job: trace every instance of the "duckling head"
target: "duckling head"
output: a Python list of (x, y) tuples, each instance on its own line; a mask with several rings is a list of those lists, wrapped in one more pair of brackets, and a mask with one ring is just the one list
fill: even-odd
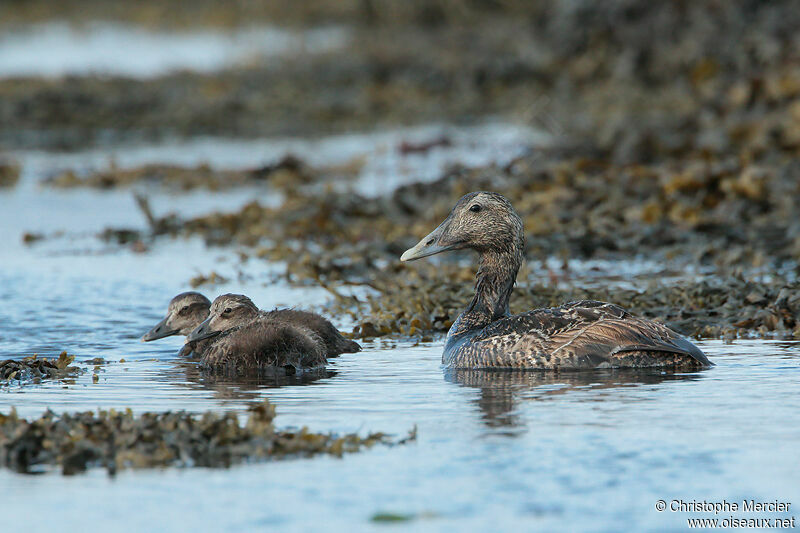
[(247, 296), (236, 294), (225, 294), (216, 298), (211, 306), (208, 318), (193, 330), (187, 338), (188, 343), (212, 337), (233, 328), (244, 325), (258, 317), (260, 311)]
[(416, 245), (403, 253), (400, 259), (405, 262), (414, 260), (451, 250), (464, 249), (472, 249), (482, 254), (490, 252), (516, 254), (521, 250), (523, 245), (523, 228), (522, 221), (508, 200), (497, 192), (471, 192), (461, 197), (443, 222)]
[(184, 292), (176, 296), (170, 301), (166, 316), (140, 339), (144, 342), (151, 341), (173, 335), (187, 335), (207, 318), (211, 304), (210, 300), (198, 292)]

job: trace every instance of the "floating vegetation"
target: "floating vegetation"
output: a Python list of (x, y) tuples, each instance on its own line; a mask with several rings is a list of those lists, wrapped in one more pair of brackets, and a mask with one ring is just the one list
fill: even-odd
[(75, 355), (69, 355), (64, 350), (57, 359), (40, 358), (36, 355), (31, 356), (20, 359), (8, 359), (0, 362), (0, 383), (35, 381), (39, 381), (43, 379), (54, 379), (79, 375), (80, 369), (71, 365), (75, 359)]
[(386, 512), (380, 512), (374, 514), (370, 519), (371, 522), (382, 523), (397, 523), (408, 522), (414, 520), (415, 516), (410, 514), (405, 514)]
[(657, 258), (724, 266), (760, 266), (798, 260), (800, 256), (800, 230), (792, 200), (800, 194), (800, 185), (788, 165), (767, 170), (738, 163), (715, 167), (692, 160), (632, 167), (595, 162), (579, 156), (562, 156), (548, 161), (536, 154), (522, 157), (502, 168), (490, 166), (471, 170), (454, 168), (435, 183), (406, 185), (387, 197), (369, 198), (353, 193), (295, 191), (278, 207), (265, 207), (254, 201), (233, 213), (214, 213), (180, 222), (172, 233), (199, 234), (210, 243), (222, 245), (236, 243), (255, 246), (270, 241), (265, 258), (317, 265), (343, 269), (350, 262), (367, 263), (381, 257), (391, 261), (446, 215), (454, 199), (471, 190), (494, 190), (512, 199), (525, 224), (528, 258), (556, 255), (577, 258), (610, 258), (648, 253)]
[(27, 245), (31, 245), (45, 238), (45, 237), (42, 233), (25, 232), (22, 236), (22, 242)]
[(370, 517), (370, 522), (388, 524), (409, 522), (417, 520), (427, 520), (434, 519), (440, 516), (436, 513), (428, 511), (414, 514), (410, 513), (402, 513), (382, 511), (374, 514)]
[(102, 240), (112, 243), (122, 245), (133, 244), (131, 243), (141, 242), (143, 238), (142, 232), (138, 230), (122, 228), (117, 229), (107, 228), (97, 236)]
[(190, 279), (189, 283), (192, 288), (196, 288), (205, 285), (216, 285), (225, 283), (229, 281), (229, 279), (219, 274), (215, 271), (213, 271), (207, 275), (199, 274), (195, 276)]
[(15, 186), (19, 180), (20, 172), (20, 166), (16, 163), (0, 159), (0, 188), (9, 188)]
[(130, 411), (104, 411), (57, 415), (48, 409), (40, 418), (30, 421), (20, 418), (13, 409), (9, 414), (0, 414), (0, 464), (21, 473), (41, 472), (51, 466), (59, 466), (65, 475), (80, 473), (91, 467), (105, 468), (111, 476), (122, 469), (169, 467), (214, 467), (225, 468), (241, 463), (293, 457), (308, 457), (324, 453), (338, 457), (380, 444), (403, 444), (415, 438), (415, 432), (396, 442), (384, 433), (372, 433), (363, 438), (353, 433), (342, 436), (314, 433), (304, 428), (296, 431), (275, 429), (273, 422), (275, 411), (269, 400), (250, 407), (246, 422), (241, 425), (236, 414), (208, 411), (199, 416), (181, 412), (145, 413), (137, 416)]
[[(631, 291), (580, 288), (580, 278), (573, 288), (555, 288), (537, 281), (519, 288), (511, 304), (521, 311), (583, 298), (615, 301), (633, 312), (658, 319), (686, 334), (709, 337), (749, 335), (799, 337), (795, 281), (786, 265), (796, 265), (800, 252), (800, 228), (786, 199), (799, 195), (797, 180), (787, 173), (753, 175), (737, 170), (692, 181), (666, 172), (666, 168), (641, 166), (634, 169), (596, 164), (577, 158), (557, 164), (542, 162), (534, 156), (520, 158), (505, 168), (453, 169), (436, 183), (405, 185), (386, 197), (368, 198), (349, 193), (314, 194), (308, 191), (293, 191), (279, 207), (266, 207), (254, 202), (233, 213), (214, 213), (185, 221), (153, 222), (155, 228), (171, 225), (170, 234), (202, 235), (212, 245), (252, 245), (256, 257), (286, 263), (289, 282), (324, 286), (337, 298), (329, 310), (350, 315), (358, 324), (355, 334), (360, 338), (393, 335), (427, 336), (447, 329), (471, 298), (474, 269), (399, 264), (398, 256), (446, 215), (453, 198), (470, 190), (493, 189), (519, 200), (518, 209), (526, 224), (526, 259), (533, 264), (542, 257), (561, 256), (567, 266), (569, 257), (625, 260), (646, 253), (652, 258), (682, 265), (714, 265), (714, 276), (670, 286), (653, 284)], [(363, 302), (338, 295), (336, 286), (363, 285), (377, 292)], [(769, 282), (741, 274), (769, 265), (775, 267)], [(685, 212), (698, 202), (712, 206), (694, 209), (692, 217), (674, 216), (669, 213)], [(217, 280), (213, 274), (192, 280), (192, 285)]]
[[(710, 338), (731, 338), (753, 336), (800, 339), (800, 286), (796, 283), (752, 281), (733, 276), (722, 279), (705, 279), (698, 281), (683, 281), (673, 284), (651, 283), (640, 291), (620, 288), (558, 287), (533, 283), (516, 286), (511, 301), (511, 313), (515, 314), (537, 308), (561, 305), (566, 302), (585, 299), (615, 302), (632, 312), (659, 321), (686, 335)], [(433, 333), (445, 333), (473, 297), (473, 287), (462, 273), (468, 269), (447, 270), (439, 266), (432, 270), (422, 270), (406, 276), (381, 277), (374, 280), (370, 286), (377, 292), (360, 301), (352, 299), (339, 299), (330, 304), (330, 314), (348, 314), (356, 323), (355, 336), (361, 338), (388, 336), (410, 336), (428, 340)]]
[(292, 187), (317, 181), (323, 176), (332, 179), (348, 178), (353, 176), (359, 167), (355, 165), (340, 165), (318, 169), (313, 168), (300, 159), (292, 155), (287, 155), (274, 163), (244, 170), (220, 170), (205, 164), (193, 166), (184, 166), (161, 164), (152, 164), (126, 169), (117, 168), (113, 166), (109, 169), (94, 171), (82, 176), (77, 175), (71, 171), (65, 171), (47, 180), (45, 184), (54, 187), (63, 188), (86, 187), (104, 189), (110, 189), (129, 186), (135, 184), (155, 184), (178, 190), (190, 190), (201, 188), (212, 190), (221, 190), (239, 186), (254, 185), (268, 183), (279, 188)]

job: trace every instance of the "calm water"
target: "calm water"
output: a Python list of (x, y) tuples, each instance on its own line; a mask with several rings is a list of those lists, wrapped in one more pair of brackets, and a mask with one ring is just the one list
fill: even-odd
[[(176, 338), (144, 344), (137, 339), (161, 317), (171, 296), (186, 289), (189, 277), (215, 270), (234, 281), (204, 290), (209, 296), (228, 291), (245, 292), (264, 308), (280, 305), (321, 306), (329, 296), (322, 288), (290, 288), (277, 280), (283, 266), (254, 261), (239, 265), (230, 249), (208, 249), (196, 241), (162, 241), (144, 255), (102, 244), (93, 236), (106, 225), (144, 227), (128, 191), (109, 192), (40, 190), (35, 183), (61, 167), (102, 165), (101, 153), (80, 154), (17, 153), (24, 166), (23, 181), (15, 190), (0, 192), (0, 358), (68, 351), (82, 360), (104, 357), (97, 384), (92, 382), (92, 366), (73, 382), (0, 388), (0, 412), (15, 406), (23, 416), (37, 417), (48, 407), (57, 411), (131, 407), (136, 411), (178, 409), (199, 412), (210, 409), (244, 412), (249, 404), (267, 397), (277, 405), (277, 426), (307, 426), (315, 431), (352, 432), (386, 431), (401, 437), (416, 424), (419, 440), (403, 447), (380, 447), (341, 459), (328, 457), (242, 466), (226, 470), (195, 469), (125, 472), (110, 480), (102, 470), (70, 478), (55, 474), (28, 477), (0, 470), (3, 505), (3, 530), (49, 531), (96, 530), (150, 530), (155, 516), (161, 529), (190, 531), (310, 530), (322, 523), (332, 530), (412, 528), (416, 530), (686, 530), (684, 514), (655, 512), (656, 500), (781, 500), (800, 506), (800, 464), (796, 450), (800, 441), (800, 343), (757, 341), (700, 343), (718, 366), (695, 373), (446, 373), (440, 368), (441, 339), (425, 344), (369, 342), (362, 353), (346, 355), (331, 362), (332, 376), (309, 383), (276, 388), (267, 383), (210, 382), (174, 355), (182, 341)], [(233, 208), (254, 197), (269, 202), (276, 194), (266, 189), (183, 195), (153, 194), (153, 204), (158, 211), (203, 212), (213, 208)], [(416, 167), (437, 168), (459, 152), (425, 154), (424, 160), (402, 158), (368, 144), (364, 151), (377, 153), (366, 168), (387, 168), (398, 184), (414, 177)], [(186, 150), (117, 150), (122, 165), (169, 159)], [(598, 282), (631, 283), (619, 278), (620, 264), (586, 264)], [(20, 243), (20, 234), (27, 230), (50, 232), (65, 229), (66, 235), (28, 248)], [(223, 167), (238, 149), (222, 143), (217, 150), (196, 150)], [(380, 511), (411, 516), (411, 521), (400, 525), (375, 524), (369, 519)], [(371, 188), (368, 172), (355, 185), (379, 193), (384, 183)], [(659, 266), (638, 262), (632, 271), (655, 272)], [(431, 136), (427, 129), (402, 132), (402, 136)], [(509, 134), (507, 156), (513, 155), (514, 136)], [(352, 325), (332, 316), (340, 328)], [(471, 149), (468, 133), (462, 151)]]

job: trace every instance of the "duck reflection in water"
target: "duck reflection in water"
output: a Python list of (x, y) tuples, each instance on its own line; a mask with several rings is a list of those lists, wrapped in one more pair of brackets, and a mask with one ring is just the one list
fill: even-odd
[(204, 372), (196, 361), (176, 360), (171, 362), (171, 367), (160, 372), (157, 378), (170, 386), (178, 385), (193, 390), (206, 390), (212, 392), (214, 398), (218, 400), (259, 401), (263, 400), (265, 391), (286, 386), (302, 386), (316, 384), (327, 378), (331, 378), (336, 375), (336, 371), (326, 368), (310, 371), (295, 375), (263, 374), (228, 375)]
[[(524, 400), (538, 401), (549, 400), (578, 391), (609, 389), (659, 384), (670, 381), (693, 381), (703, 378), (703, 372), (682, 372), (675, 370), (615, 369), (575, 372), (552, 372), (495, 370), (445, 369), (445, 380), (462, 386), (479, 389), (479, 394), (475, 400), (485, 424), (493, 428), (504, 428), (525, 427), (519, 412), (519, 403)], [(605, 396), (599, 394), (593, 400), (602, 402)]]

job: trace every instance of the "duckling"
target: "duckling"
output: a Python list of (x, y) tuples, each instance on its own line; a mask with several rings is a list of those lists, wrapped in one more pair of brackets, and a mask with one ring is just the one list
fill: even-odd
[(462, 197), (442, 223), (416, 245), (402, 254), (401, 261), (411, 261), (450, 250), (473, 249), (480, 255), (474, 299), (452, 325), (447, 335), (442, 361), (446, 367), (464, 369), (582, 369), (632, 367), (705, 367), (713, 365), (700, 349), (667, 327), (649, 320), (634, 316), (618, 305), (588, 300), (571, 302), (558, 307), (535, 310), (512, 316), (509, 312), (509, 301), (523, 257), (524, 234), (522, 220), (505, 197), (494, 192), (473, 192)]
[[(181, 293), (174, 297), (169, 303), (166, 317), (157, 324), (141, 338), (142, 342), (147, 342), (174, 335), (187, 335), (208, 317), (211, 301), (203, 295), (197, 292), (190, 291)], [(203, 350), (210, 342), (203, 341), (197, 342), (191, 342), (187, 341), (181, 349), (178, 355), (187, 356), (193, 352), (200, 356)]]
[[(361, 351), (361, 347), (358, 343), (344, 337), (335, 327), (332, 323), (320, 315), (315, 313), (294, 309), (275, 309), (271, 311), (262, 311), (247, 297), (243, 295), (227, 294), (230, 300), (240, 305), (236, 311), (236, 325), (240, 325), (247, 321), (260, 317), (270, 321), (279, 321), (294, 325), (302, 326), (314, 332), (322, 341), (325, 347), (326, 357), (334, 357), (344, 353), (353, 353)], [(227, 325), (226, 329), (234, 326)]]
[(325, 342), (318, 333), (301, 323), (295, 323), (285, 320), (278, 312), (262, 313), (249, 298), (243, 295), (225, 294), (216, 298), (211, 306), (209, 317), (187, 337), (191, 343), (207, 339), (215, 339), (204, 352), (201, 363), (203, 367), (226, 372), (256, 370), (263, 372), (278, 372), (282, 370), (289, 375), (301, 371), (324, 367), (327, 361), (326, 354), (327, 348)]

